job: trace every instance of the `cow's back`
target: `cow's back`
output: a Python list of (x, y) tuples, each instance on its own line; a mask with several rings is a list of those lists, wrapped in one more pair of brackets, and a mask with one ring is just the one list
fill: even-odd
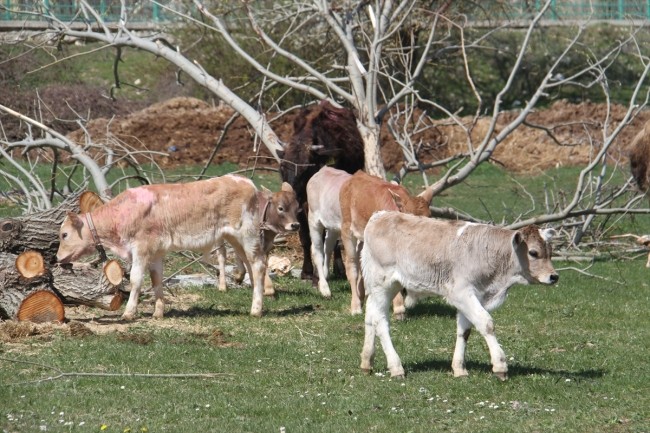
[(513, 232), (495, 227), (461, 221), (454, 221), (420, 217), (397, 212), (379, 212), (372, 217), (368, 223), (364, 234), (364, 247), (362, 253), (362, 263), (364, 274), (380, 272), (384, 275), (392, 275), (405, 287), (412, 291), (428, 291), (443, 294), (444, 286), (459, 280), (465, 280), (480, 285), (490, 285), (497, 276), (508, 274), (507, 270), (512, 264), (511, 258), (513, 251), (511, 239)]
[(161, 249), (198, 249), (209, 246), (228, 228), (238, 229), (246, 221), (251, 222), (256, 215), (256, 188), (249, 179), (232, 175), (184, 184), (170, 184), (148, 185), (130, 189), (122, 193), (106, 205), (96, 210), (97, 218), (114, 219), (116, 234), (123, 239), (158, 239)]
[(406, 189), (402, 186), (387, 182), (375, 176), (370, 175), (362, 171), (358, 171), (341, 187), (340, 198), (341, 211), (344, 221), (348, 221), (351, 229), (357, 238), (361, 238), (366, 225), (371, 216), (376, 212), (381, 210), (394, 211), (399, 210), (395, 200), (395, 195), (399, 196), (404, 202), (412, 198)]
[(339, 228), (341, 223), (340, 193), (342, 186), (352, 176), (344, 171), (326, 166), (317, 172), (309, 181), (307, 185), (307, 193), (310, 213), (315, 212), (318, 214), (314, 217), (317, 217)]

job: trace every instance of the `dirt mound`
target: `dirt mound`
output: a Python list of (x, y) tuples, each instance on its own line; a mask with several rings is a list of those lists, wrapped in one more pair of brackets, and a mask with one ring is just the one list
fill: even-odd
[[(254, 141), (254, 131), (243, 118), (236, 116), (229, 106), (213, 106), (195, 98), (178, 97), (153, 105), (128, 115), (90, 121), (86, 128), (96, 142), (111, 146), (115, 139), (135, 149), (159, 152), (154, 159), (160, 164), (167, 167), (190, 164), (206, 165), (226, 127), (231, 122), (211, 163), (231, 162), (244, 167), (257, 165), (278, 167), (263, 144)], [(609, 112), (605, 105), (589, 103), (573, 104), (559, 100), (548, 109), (536, 111), (529, 116), (525, 125), (512, 132), (498, 147), (492, 159), (507, 169), (516, 172), (534, 172), (558, 166), (585, 165), (603, 144), (601, 129), (609, 117), (609, 133), (623, 120), (626, 108), (614, 105)], [(419, 143), (418, 153), (421, 162), (425, 163), (468, 151), (467, 136), (462, 128), (447, 121), (430, 121), (431, 127), (413, 137), (413, 143)], [(628, 144), (650, 116), (647, 112), (642, 112), (617, 138), (610, 152), (610, 157), (617, 161), (624, 161)], [(384, 126), (382, 130), (382, 154), (387, 170), (395, 171), (401, 166), (403, 157), (399, 147)], [(282, 141), (289, 142), (293, 129), (293, 121), (299, 110), (284, 114), (266, 113), (274, 130)], [(490, 119), (484, 118), (480, 120), (470, 129), (474, 144), (484, 137), (489, 127)], [(501, 133), (519, 112), (505, 112), (499, 116), (493, 137)], [(81, 144), (84, 140), (83, 130), (77, 130), (68, 136)], [(471, 119), (466, 117), (464, 128), (470, 128)]]

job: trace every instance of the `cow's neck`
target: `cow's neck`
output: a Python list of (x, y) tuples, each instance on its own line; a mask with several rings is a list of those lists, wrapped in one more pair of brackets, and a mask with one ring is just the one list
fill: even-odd
[(86, 223), (88, 226), (91, 236), (91, 238), (97, 251), (99, 254), (102, 261), (103, 262), (107, 261), (107, 257), (106, 252), (99, 236), (91, 214), (90, 212), (85, 214)]
[[(124, 245), (119, 236), (119, 227), (116, 225), (120, 222), (106, 211), (111, 209), (105, 205), (91, 213), (85, 214), (92, 218), (92, 223), (96, 230), (97, 238), (103, 248), (108, 250), (125, 260), (132, 260), (130, 248)], [(89, 239), (93, 239), (93, 243), (97, 243), (94, 239), (88, 223), (88, 218), (86, 218), (85, 223), (90, 233)]]

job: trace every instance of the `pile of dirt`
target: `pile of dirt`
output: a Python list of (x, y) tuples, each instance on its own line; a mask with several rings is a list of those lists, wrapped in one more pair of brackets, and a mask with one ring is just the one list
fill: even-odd
[[(126, 115), (117, 115), (110, 119), (103, 118), (90, 121), (85, 128), (96, 142), (112, 146), (116, 140), (131, 148), (156, 152), (154, 160), (164, 167), (207, 163), (221, 137), (221, 142), (211, 163), (232, 162), (242, 167), (265, 166), (278, 167), (264, 145), (255, 141), (254, 131), (246, 121), (226, 105), (215, 106), (194, 98), (177, 97)], [(548, 109), (538, 110), (529, 116), (525, 125), (515, 130), (500, 144), (492, 157), (493, 161), (514, 172), (535, 172), (558, 166), (573, 166), (587, 164), (603, 143), (602, 126), (607, 121), (610, 134), (619, 124), (625, 115), (626, 107), (614, 105), (608, 112), (606, 105), (587, 102), (578, 105), (559, 100)], [(482, 118), (472, 126), (472, 118), (464, 118), (462, 126), (445, 121), (429, 121), (430, 127), (417, 134), (412, 140), (419, 145), (420, 162), (427, 163), (468, 151), (468, 130), (476, 147), (487, 133), (491, 119)], [(625, 162), (627, 146), (638, 131), (650, 118), (649, 112), (642, 112), (619, 134), (608, 155), (616, 161)], [(401, 167), (403, 158), (401, 150), (385, 126), (382, 130), (382, 156), (387, 169), (393, 171)], [(300, 110), (295, 110), (284, 114), (266, 113), (273, 129), (282, 141), (289, 142), (293, 129), (293, 122)], [(503, 112), (499, 117), (492, 138), (503, 133), (508, 124), (519, 112)], [(82, 144), (85, 139), (83, 129), (68, 134), (74, 140)]]

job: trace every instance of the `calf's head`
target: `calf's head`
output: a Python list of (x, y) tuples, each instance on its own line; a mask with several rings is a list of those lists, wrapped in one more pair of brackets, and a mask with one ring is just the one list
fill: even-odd
[(513, 245), (520, 263), (524, 271), (524, 277), (531, 283), (554, 284), (560, 279), (554, 268), (551, 261), (552, 249), (550, 241), (556, 232), (552, 229), (547, 229), (543, 230), (533, 224), (521, 229), (516, 232), (513, 237)]
[(271, 230), (277, 233), (294, 232), (299, 230), (300, 224), (297, 219), (297, 215), (299, 210), (299, 205), (294, 191), (291, 185), (284, 181), (280, 191), (275, 193), (268, 192), (264, 192), (268, 201), (268, 204), (262, 216), (264, 225), (266, 229)]
[(95, 249), (90, 232), (85, 226), (84, 220), (77, 214), (70, 212), (63, 221), (59, 233), (59, 247), (57, 253), (57, 260), (61, 263), (69, 263), (93, 252)]

